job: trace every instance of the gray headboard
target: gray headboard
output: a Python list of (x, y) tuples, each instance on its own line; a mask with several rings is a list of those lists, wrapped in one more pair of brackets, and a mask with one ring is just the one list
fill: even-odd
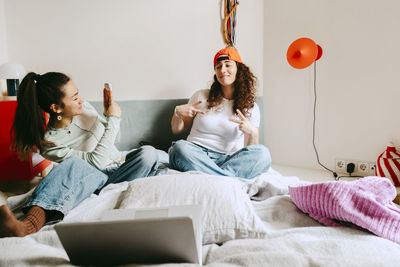
[[(176, 136), (172, 134), (170, 123), (171, 117), (173, 114), (175, 106), (187, 103), (189, 99), (162, 99), (160, 100), (139, 100), (117, 101), (122, 110), (122, 115), (120, 141), (115, 145), (121, 150), (129, 150), (138, 147), (143, 144), (149, 144), (159, 149), (167, 151), (173, 141), (186, 138), (189, 132)], [(261, 116), (260, 131), (260, 143), (264, 144), (264, 135), (263, 111), (264, 109), (262, 96), (257, 98), (257, 103), (260, 109)], [(95, 107), (99, 114), (103, 114), (103, 104), (101, 101), (89, 102)]]

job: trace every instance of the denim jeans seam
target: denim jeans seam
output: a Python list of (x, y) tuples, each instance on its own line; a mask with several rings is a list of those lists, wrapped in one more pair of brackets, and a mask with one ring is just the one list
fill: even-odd
[[(224, 169), (224, 166), (229, 163), (227, 161), (221, 165), (220, 168), (223, 169)], [(229, 158), (229, 160), (237, 158), (239, 155), (240, 154), (237, 154), (233, 156), (234, 157)], [(237, 174), (237, 172), (235, 169), (235, 174)]]
[(174, 166), (173, 167), (177, 169), (185, 169), (183, 168), (182, 167), (182, 162), (179, 157), (177, 157), (172, 161), (174, 162)]
[(152, 176), (154, 176), (156, 174), (159, 167), (159, 165), (158, 158), (157, 160), (153, 165), (148, 174), (147, 177)]
[[(78, 188), (76, 187), (80, 185), (82, 186), (83, 182), (84, 181), (80, 180), (72, 187), (68, 188), (68, 189), (65, 193), (63, 198), (59, 198), (60, 203), (55, 204), (53, 203), (49, 204), (51, 201), (47, 197), (43, 197), (43, 200), (47, 200), (47, 204), (46, 202), (41, 200), (37, 200), (29, 201), (27, 204), (31, 203), (36, 204), (36, 203), (43, 204), (44, 207), (50, 207), (55, 210), (59, 211), (64, 214), (66, 214), (65, 209), (66, 208), (68, 209), (66, 210), (71, 210), (75, 207), (66, 207), (65, 203), (71, 199), (71, 195), (73, 195), (75, 191), (74, 188)], [(92, 173), (90, 174), (85, 176), (85, 179), (92, 176), (98, 174)], [(32, 206), (30, 205), (24, 205), (27, 206)], [(95, 192), (94, 190), (91, 194)]]

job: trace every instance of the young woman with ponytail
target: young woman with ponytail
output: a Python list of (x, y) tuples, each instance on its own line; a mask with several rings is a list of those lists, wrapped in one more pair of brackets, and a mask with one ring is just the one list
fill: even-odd
[[(158, 164), (157, 150), (149, 145), (130, 151), (119, 151), (114, 144), (119, 130), (121, 110), (118, 104), (112, 101), (108, 109), (104, 110), (105, 120), (97, 114), (96, 110), (87, 102), (83, 101), (75, 84), (67, 75), (56, 72), (51, 72), (41, 75), (32, 72), (27, 74), (22, 81), (17, 94), (17, 107), (12, 131), (14, 147), (22, 158), (26, 158), (31, 151), (39, 151), (45, 158), (60, 163), (40, 182), (22, 209), (28, 215), (21, 221), (17, 220), (5, 205), (0, 206), (0, 237), (13, 236), (24, 236), (38, 231), (47, 223), (59, 221), (72, 209), (93, 193), (98, 191), (108, 184), (134, 180), (135, 178), (155, 175)], [(47, 126), (43, 111), (50, 115)]]

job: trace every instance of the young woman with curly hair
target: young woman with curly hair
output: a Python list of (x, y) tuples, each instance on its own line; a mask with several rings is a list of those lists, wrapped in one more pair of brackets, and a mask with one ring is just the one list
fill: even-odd
[(210, 89), (197, 91), (190, 99), (188, 104), (176, 106), (171, 122), (171, 126), (173, 134), (179, 134), (191, 128), (190, 133), (186, 140), (180, 140), (174, 143), (169, 152), (170, 167), (180, 171), (198, 170), (205, 173), (246, 178), (252, 178), (268, 170), (271, 162), (270, 154), (267, 148), (259, 143), (259, 136), (260, 112), (256, 102), (256, 78), (249, 69), (242, 61), (236, 49), (229, 47), (217, 52), (214, 58), (214, 81)]

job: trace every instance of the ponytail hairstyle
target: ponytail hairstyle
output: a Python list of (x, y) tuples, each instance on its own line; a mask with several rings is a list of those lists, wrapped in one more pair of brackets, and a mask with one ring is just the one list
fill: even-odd
[[(249, 67), (242, 63), (236, 61), (237, 69), (236, 78), (233, 85), (234, 86), (233, 101), (234, 99), (233, 108), (233, 113), (236, 114), (236, 109), (239, 109), (241, 113), (245, 115), (246, 117), (249, 116), (249, 110), (254, 107), (254, 104), (256, 100), (256, 83), (257, 79), (254, 75), (250, 70)], [(214, 82), (212, 83), (208, 98), (207, 100), (209, 109), (218, 105), (222, 102), (223, 98), (223, 94), (222, 90), (221, 85), (218, 81), (216, 75), (214, 75)]]
[(10, 134), (13, 141), (12, 145), (22, 159), (27, 159), (30, 153), (39, 149), (40, 151), (55, 144), (48, 141), (44, 140), (44, 136), (46, 121), (43, 111), (48, 113), (54, 116), (54, 112), (49, 108), (53, 103), (64, 107), (61, 100), (65, 95), (62, 87), (71, 79), (64, 74), (56, 72), (49, 72), (43, 75), (30, 72), (23, 79), (17, 91), (17, 106), (13, 125)]

